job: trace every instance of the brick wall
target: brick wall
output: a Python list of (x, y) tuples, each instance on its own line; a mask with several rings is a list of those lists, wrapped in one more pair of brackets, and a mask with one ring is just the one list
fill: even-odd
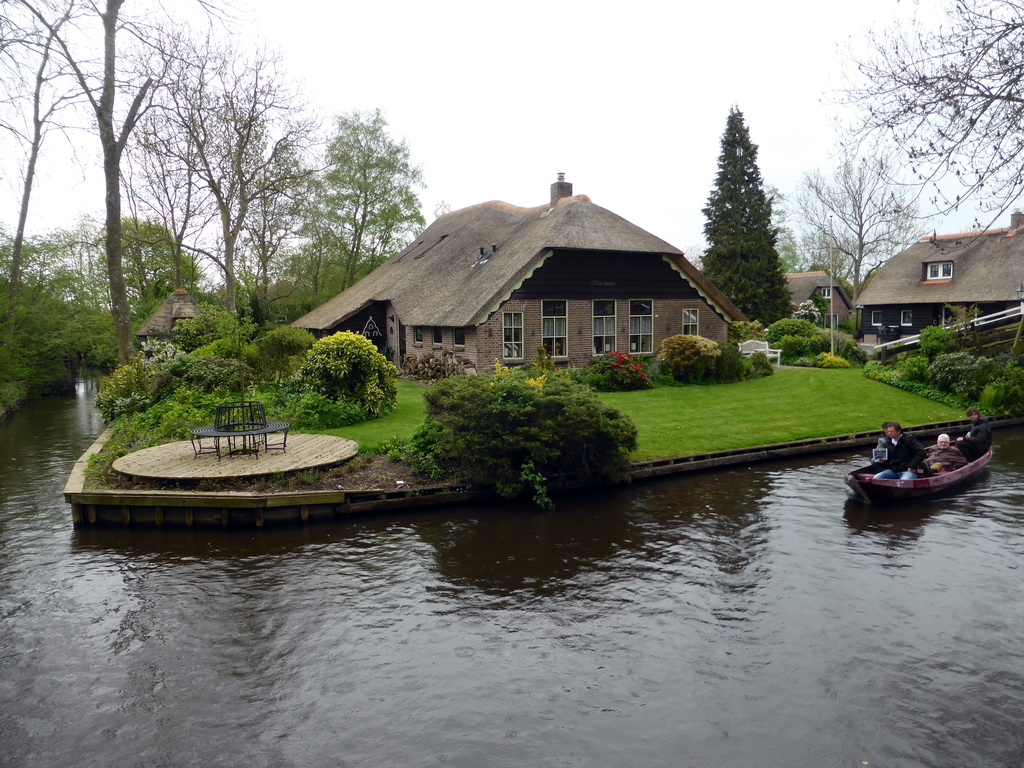
[[(507, 301), (478, 328), (466, 328), (466, 346), (454, 351), (458, 356), (474, 360), (479, 371), (489, 371), (497, 359), (506, 365), (535, 360), (537, 347), (542, 346), (542, 305), (540, 301)], [(699, 309), (699, 334), (716, 342), (725, 342), (727, 335), (727, 324), (702, 301), (691, 299), (660, 299), (653, 303), (652, 341), (655, 351), (662, 339), (682, 332), (682, 309)], [(556, 358), (557, 363), (576, 367), (584, 364), (593, 356), (593, 305), (591, 300), (569, 300), (567, 308), (567, 357)], [(504, 312), (523, 312), (523, 346), (524, 356), (522, 360), (504, 360), (503, 355), (503, 316)], [(417, 345), (412, 340), (413, 330), (410, 326), (407, 351), (418, 355), (429, 354), (438, 356), (444, 351), (453, 351), (453, 329), (442, 329), (442, 346), (431, 344), (431, 328), (424, 327), (424, 343)], [(616, 348), (621, 351), (629, 351), (629, 299), (616, 300)]]

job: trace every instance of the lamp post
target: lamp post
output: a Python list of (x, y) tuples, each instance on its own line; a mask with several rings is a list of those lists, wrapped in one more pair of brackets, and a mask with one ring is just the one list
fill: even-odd
[[(828, 320), (830, 328), (830, 355), (835, 356), (835, 334), (834, 311), (834, 300), (835, 280), (833, 240), (834, 240), (833, 229), (833, 218), (831, 214), (829, 216), (829, 260), (830, 272), (829, 276), (830, 280), (829, 295), (829, 316)], [(1024, 282), (1021, 287), (1024, 288)]]
[(1021, 334), (1024, 329), (1024, 282), (1022, 282), (1020, 286), (1016, 291), (1016, 294), (1020, 302), (1020, 311), (1021, 319), (1019, 323), (1018, 328), (1013, 345), (1012, 350), (1013, 354), (1019, 354)]

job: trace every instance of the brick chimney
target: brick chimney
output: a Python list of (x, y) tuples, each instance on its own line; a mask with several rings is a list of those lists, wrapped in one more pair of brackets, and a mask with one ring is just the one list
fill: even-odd
[[(557, 181), (551, 185), (551, 206), (554, 207), (560, 199), (571, 197), (573, 193), (572, 184), (564, 180), (565, 173), (560, 171), (557, 175)], [(1024, 218), (1024, 213), (1021, 217)]]
[(1020, 211), (1014, 211), (1011, 215), (1011, 223), (1010, 225), (1011, 229), (1019, 229), (1024, 227), (1024, 214)]

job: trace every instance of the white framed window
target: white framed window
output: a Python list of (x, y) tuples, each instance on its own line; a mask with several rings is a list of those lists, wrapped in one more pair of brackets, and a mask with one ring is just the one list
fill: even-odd
[(551, 357), (567, 357), (567, 300), (542, 300), (542, 346)]
[(616, 304), (614, 300), (593, 300), (593, 355), (600, 355), (614, 351), (616, 344), (616, 330), (615, 326), (616, 316)]
[(950, 279), (953, 275), (953, 264), (950, 260), (946, 262), (939, 262), (928, 264), (928, 280), (943, 279)]
[(629, 350), (630, 354), (645, 353), (653, 352), (653, 300), (630, 300), (629, 337)]
[(822, 297), (827, 299), (831, 298), (832, 290), (830, 286), (824, 286), (826, 287), (821, 287), (820, 292)]
[(465, 327), (457, 327), (453, 329), (453, 342), (455, 347), (461, 347), (465, 346)]
[(523, 312), (504, 312), (503, 317), (503, 358), (508, 359), (523, 359)]
[(432, 341), (433, 345), (441, 345), (443, 340), (442, 335), (442, 328), (436, 326), (432, 328)]
[(423, 330), (422, 326), (414, 326), (414, 343), (422, 344), (424, 339)]
[(908, 309), (901, 310), (901, 326), (911, 326), (913, 323), (913, 314), (912, 310)]
[(871, 326), (882, 326), (882, 312), (879, 310), (873, 310), (871, 313)]
[(699, 335), (699, 309), (682, 309), (682, 334), (687, 335)]

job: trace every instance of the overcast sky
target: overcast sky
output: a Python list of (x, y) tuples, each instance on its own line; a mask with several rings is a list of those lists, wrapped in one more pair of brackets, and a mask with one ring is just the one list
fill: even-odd
[[(262, 41), (281, 53), (287, 72), (300, 82), (308, 100), (325, 119), (346, 111), (383, 109), (395, 137), (407, 140), (413, 161), (422, 167), (426, 186), (419, 194), (428, 223), (442, 203), (452, 210), (493, 199), (528, 207), (546, 202), (557, 172), (564, 172), (573, 189), (688, 252), (703, 242), (703, 208), (713, 183), (722, 134), (731, 105), (744, 112), (765, 182), (792, 196), (804, 171), (829, 169), (836, 135), (829, 118), (838, 110), (829, 95), (842, 84), (847, 52), (863, 48), (866, 30), (888, 26), (897, 15), (939, 7), (937, 0), (861, 0), (857, 3), (822, 3), (818, 0), (751, 1), (690, 3), (640, 0), (617, 4), (563, 0), (515, 2), (388, 0), (360, 3), (327, 3), (322, 0), (235, 0), (240, 10), (240, 36)], [(62, 163), (44, 162), (40, 196), (51, 212), (70, 213), (77, 208), (101, 216), (102, 190)], [(927, 226), (948, 232), (971, 228), (973, 210)], [(37, 210), (33, 230), (63, 224)], [(3, 222), (12, 227), (17, 197), (12, 195)]]

